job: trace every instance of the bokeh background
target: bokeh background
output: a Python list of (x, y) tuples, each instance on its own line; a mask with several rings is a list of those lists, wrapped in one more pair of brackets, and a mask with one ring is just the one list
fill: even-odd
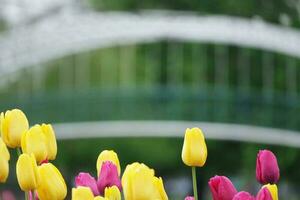
[[(128, 0), (0, 0), (0, 111), (20, 107), (27, 115), (31, 125), (44, 122), (54, 124), (58, 140), (58, 156), (54, 162), (62, 172), (71, 189), (75, 175), (82, 170), (96, 175), (96, 158), (103, 149), (113, 149), (118, 153), (123, 171), (127, 164), (136, 161), (142, 162), (156, 169), (156, 174), (163, 177), (170, 199), (182, 199), (192, 191), (190, 170), (181, 162), (181, 150), (185, 126), (201, 125), (208, 138), (208, 158), (206, 166), (198, 170), (199, 195), (204, 199), (211, 199), (207, 185), (209, 178), (217, 174), (229, 176), (239, 190), (248, 190), (255, 194), (260, 186), (255, 179), (255, 159), (259, 149), (271, 149), (277, 156), (281, 171), (279, 189), (281, 198), (292, 200), (299, 199), (300, 170), (300, 132), (300, 29), (300, 0), (245, 0), (241, 1), (227, 0), (172, 0), (148, 0), (142, 1)], [(11, 173), (7, 184), (0, 186), (1, 191), (10, 190), (21, 196), (15, 177), (14, 155), (10, 165)]]

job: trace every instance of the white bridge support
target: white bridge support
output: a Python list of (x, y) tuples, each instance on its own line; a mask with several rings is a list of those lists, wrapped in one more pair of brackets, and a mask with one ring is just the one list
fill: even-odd
[(103, 12), (103, 13), (88, 11), (84, 12), (68, 11), (69, 10), (57, 14), (51, 15), (36, 22), (33, 22), (26, 25), (18, 26), (0, 35), (0, 80), (12, 73), (22, 68), (49, 61), (70, 54), (87, 51), (93, 49), (121, 45), (151, 42), (164, 39), (173, 39), (179, 41), (207, 42), (211, 43), (228, 44), (236, 45), (242, 47), (250, 47), (272, 51), (300, 58), (300, 32), (296, 29), (266, 23), (260, 20), (238, 18), (226, 16), (200, 16), (192, 13), (176, 12), (147, 12), (136, 14), (121, 12)]
[(87, 138), (120, 137), (137, 137), (141, 138), (146, 137), (168, 137), (172, 138), (179, 137), (183, 137), (185, 132), (186, 128), (199, 127), (202, 129), (207, 139), (221, 140), (236, 141), (284, 146), (300, 148), (300, 133), (296, 131), (285, 130), (270, 128), (253, 126), (232, 124), (202, 122), (182, 121), (100, 121), (98, 122), (84, 122), (56, 124), (54, 126), (56, 133), (58, 139), (76, 139)]

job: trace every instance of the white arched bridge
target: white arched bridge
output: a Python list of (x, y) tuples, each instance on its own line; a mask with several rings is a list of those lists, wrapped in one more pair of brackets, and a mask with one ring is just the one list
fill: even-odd
[(35, 21), (24, 26), (18, 26), (0, 35), (0, 64), (1, 80), (9, 74), (15, 72), (20, 69), (26, 67), (39, 64), (62, 56), (98, 48), (102, 48), (121, 45), (152, 42), (160, 40), (171, 40), (215, 43), (236, 45), (242, 47), (248, 47), (277, 52), (298, 58), (300, 58), (300, 31), (292, 28), (270, 24), (257, 19), (247, 19), (225, 16), (200, 16), (189, 13), (157, 12), (143, 12), (139, 14), (135, 14), (123, 12), (90, 12), (62, 11), (61, 13)]
[[(147, 11), (136, 14), (123, 12), (79, 12), (75, 10), (63, 10), (57, 14), (48, 16), (37, 21), (32, 21), (24, 25), (17, 26), (4, 32), (0, 36), (0, 82), (6, 83), (10, 76), (25, 68), (34, 66), (43, 67), (40, 64), (65, 56), (97, 49), (129, 44), (148, 43), (164, 40), (172, 40), (190, 42), (201, 42), (222, 44), (259, 49), (282, 54), (300, 59), (300, 30), (267, 23), (258, 19), (247, 19), (225, 16), (200, 16), (193, 13), (158, 11)], [(300, 132), (294, 131), (244, 125), (187, 121), (165, 121), (111, 121), (89, 122), (77, 122), (56, 124), (55, 128), (59, 139), (70, 139), (88, 137), (182, 137), (184, 132), (185, 128), (194, 126), (201, 127), (210, 139), (227, 140), (259, 143), (300, 147)]]

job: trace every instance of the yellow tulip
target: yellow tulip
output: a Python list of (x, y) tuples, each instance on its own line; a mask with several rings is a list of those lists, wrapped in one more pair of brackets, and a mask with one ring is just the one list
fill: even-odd
[(56, 158), (57, 150), (57, 146), (55, 134), (53, 129), (51, 125), (49, 124), (43, 124), (41, 125), (36, 125), (32, 127), (27, 131), (22, 134), (22, 138), (21, 142), (22, 150), (25, 153), (31, 154), (32, 153), (34, 154), (38, 163), (40, 163), (45, 160), (53, 160)]
[(168, 197), (165, 191), (162, 178), (160, 176), (159, 178), (155, 177), (154, 178), (154, 182), (156, 186), (156, 187), (158, 190), (160, 194), (162, 200), (163, 199), (168, 199)]
[(268, 185), (264, 185), (263, 187), (267, 187), (271, 194), (273, 200), (278, 200), (278, 189), (276, 184), (266, 184)]
[(118, 188), (119, 187), (113, 186), (111, 187), (109, 187), (105, 188), (105, 198), (107, 198), (109, 200), (121, 200), (121, 194)]
[(57, 168), (52, 164), (50, 163), (46, 163), (38, 167), (38, 169), (40, 176), (40, 183), (37, 189), (38, 196), (40, 200), (64, 200), (67, 194), (67, 189), (66, 184), (61, 174)]
[(110, 200), (104, 197), (98, 196), (93, 199), (95, 200)]
[(207, 149), (204, 136), (202, 132), (199, 128), (194, 128), (190, 129), (188, 128), (185, 133), (184, 144), (183, 143), (182, 155), (182, 159), (183, 161), (187, 166), (196, 167), (196, 166), (201, 167), (205, 164), (207, 157)]
[(2, 157), (6, 160), (8, 160), (6, 161), (10, 160), (10, 155), (6, 145), (0, 136), (0, 157)]
[(1, 135), (3, 140), (6, 144), (8, 146), (12, 148), (20, 147), (21, 145), (21, 137), (23, 132), (28, 130), (29, 126), (28, 121), (25, 115), (21, 110), (17, 109), (12, 109), (14, 110), (9, 110), (4, 113), (6, 114), (2, 113), (0, 115), (0, 125)]
[(0, 182), (2, 183), (6, 182), (7, 179), (9, 174), (9, 165), (8, 161), (10, 160), (10, 155), (8, 150), (5, 144), (2, 139), (1, 137), (0, 139)]
[(22, 143), (21, 141), (22, 151), (25, 153), (30, 154), (34, 154), (35, 157), (38, 163), (40, 163), (45, 160), (47, 159), (47, 148), (46, 139), (43, 133), (43, 131), (40, 125), (36, 125), (32, 127), (27, 131), (22, 134)]
[(73, 188), (72, 191), (72, 200), (94, 200), (94, 196), (93, 193), (89, 187), (84, 187), (80, 186), (76, 188)]
[(110, 150), (105, 150), (101, 152), (98, 157), (96, 167), (97, 167), (98, 177), (102, 166), (102, 163), (106, 161), (110, 161), (117, 166), (119, 176), (121, 172), (120, 164), (119, 161), (118, 156), (114, 151)]
[(154, 176), (154, 170), (147, 167), (146, 165), (142, 164), (136, 162), (132, 164), (127, 166), (124, 172), (122, 179), (122, 183), (125, 200), (154, 200), (152, 199), (159, 200), (168, 200), (167, 194), (166, 193), (164, 189), (162, 179)]
[(18, 181), (20, 188), (24, 191), (28, 191), (33, 190), (37, 188), (39, 183), (39, 177), (38, 168), (36, 162), (36, 160), (33, 154), (29, 155), (24, 153), (19, 156), (16, 166), (16, 172)]
[(57, 152), (57, 145), (55, 133), (53, 129), (51, 124), (42, 124), (41, 129), (42, 127), (43, 133), (46, 139), (47, 151), (47, 159), (52, 160), (54, 160), (56, 158)]

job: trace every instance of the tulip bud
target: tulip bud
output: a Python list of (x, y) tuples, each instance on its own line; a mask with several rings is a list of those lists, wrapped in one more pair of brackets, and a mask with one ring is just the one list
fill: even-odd
[(40, 163), (44, 160), (47, 159), (47, 152), (46, 139), (43, 133), (42, 129), (40, 125), (36, 125), (32, 127), (27, 131), (22, 134), (22, 143), (21, 141), (22, 151), (25, 153), (30, 154), (34, 154), (35, 157), (38, 163)]
[(40, 200), (64, 200), (67, 194), (67, 189), (66, 184), (61, 174), (57, 168), (52, 164), (50, 163), (46, 163), (38, 167), (38, 169), (40, 176), (40, 184), (37, 189), (37, 192)]
[(10, 160), (10, 155), (8, 150), (5, 144), (2, 139), (1, 137), (0, 139), (0, 183), (2, 183), (6, 182), (7, 179), (9, 174), (9, 165), (8, 161)]
[(213, 200), (232, 200), (233, 198), (237, 193), (237, 191), (232, 183), (227, 177), (223, 176), (216, 176), (212, 178), (211, 178), (208, 183), (213, 197)]
[(207, 157), (207, 149), (204, 136), (202, 132), (199, 128), (191, 128), (193, 129), (188, 129), (186, 130), (182, 152), (182, 159), (184, 163), (188, 166), (197, 167), (195, 166), (201, 167), (205, 164)]
[(278, 182), (280, 175), (279, 168), (278, 166), (276, 157), (271, 151), (267, 150), (260, 150), (257, 156), (256, 167), (256, 177), (257, 181), (261, 183), (261, 184), (265, 184), (269, 183), (273, 184)]
[(119, 187), (113, 186), (111, 187), (109, 187), (105, 188), (105, 198), (107, 198), (109, 200), (121, 200), (121, 194), (118, 188)]
[(90, 188), (88, 187), (84, 187), (78, 186), (80, 187), (74, 188), (72, 190), (72, 200), (94, 200), (94, 196)]
[(21, 142), (22, 150), (25, 153), (31, 154), (32, 153), (34, 154), (38, 163), (41, 163), (48, 159), (52, 160), (55, 159), (57, 152), (57, 147), (55, 135), (51, 125), (49, 125), (43, 124), (42, 126), (38, 125), (36, 125), (32, 127), (27, 131), (23, 133)]
[(267, 189), (269, 188), (263, 187), (259, 192), (256, 197), (256, 200), (273, 200), (272, 196), (269, 190)]
[(21, 110), (17, 109), (12, 109), (14, 110), (7, 110), (5, 114), (3, 113), (0, 114), (0, 125), (1, 135), (3, 140), (6, 144), (8, 146), (12, 148), (20, 147), (21, 145), (21, 139), (22, 133), (28, 130), (29, 126), (28, 121), (25, 115)]
[(188, 196), (184, 199), (187, 200), (194, 200), (194, 197), (192, 196)]
[(117, 168), (115, 164), (110, 161), (105, 161), (101, 166), (101, 170), (99, 175), (97, 183), (100, 194), (104, 194), (104, 191), (106, 187), (111, 187), (115, 185), (116, 186), (121, 190), (122, 190), (122, 187), (120, 177), (119, 179)]
[(44, 135), (46, 139), (47, 153), (47, 159), (50, 160), (55, 160), (57, 153), (57, 146), (56, 137), (53, 129), (51, 124), (42, 124), (41, 127)]
[(255, 197), (254, 197), (250, 194), (247, 192), (242, 191), (242, 192), (237, 193), (232, 200), (255, 200)]
[(35, 190), (37, 188), (40, 181), (39, 172), (38, 174), (38, 169), (35, 158), (33, 154), (29, 155), (24, 153), (19, 156), (16, 166), (16, 172), (19, 185), (22, 190), (25, 191)]
[(85, 187), (89, 187), (92, 191), (95, 196), (99, 195), (98, 186), (97, 188), (97, 183), (94, 177), (93, 177), (88, 173), (79, 173), (79, 174), (75, 179), (75, 183), (76, 187), (81, 186)]
[(167, 194), (165, 192), (163, 185), (162, 179), (154, 176), (154, 170), (147, 167), (146, 165), (138, 163), (134, 163), (132, 164), (127, 166), (124, 172), (122, 179), (122, 183), (124, 194), (125, 200), (141, 200), (139, 199), (148, 200), (168, 200)]
[(273, 200), (278, 200), (278, 189), (276, 184), (268, 184), (262, 187), (266, 187), (269, 191), (271, 194)]
[(115, 166), (116, 164), (116, 166), (118, 170), (118, 175), (120, 175), (121, 171), (120, 165), (119, 161), (118, 156), (114, 151), (110, 150), (105, 150), (101, 152), (98, 157), (96, 166), (98, 175), (99, 175), (103, 162), (107, 161), (111, 161)]

